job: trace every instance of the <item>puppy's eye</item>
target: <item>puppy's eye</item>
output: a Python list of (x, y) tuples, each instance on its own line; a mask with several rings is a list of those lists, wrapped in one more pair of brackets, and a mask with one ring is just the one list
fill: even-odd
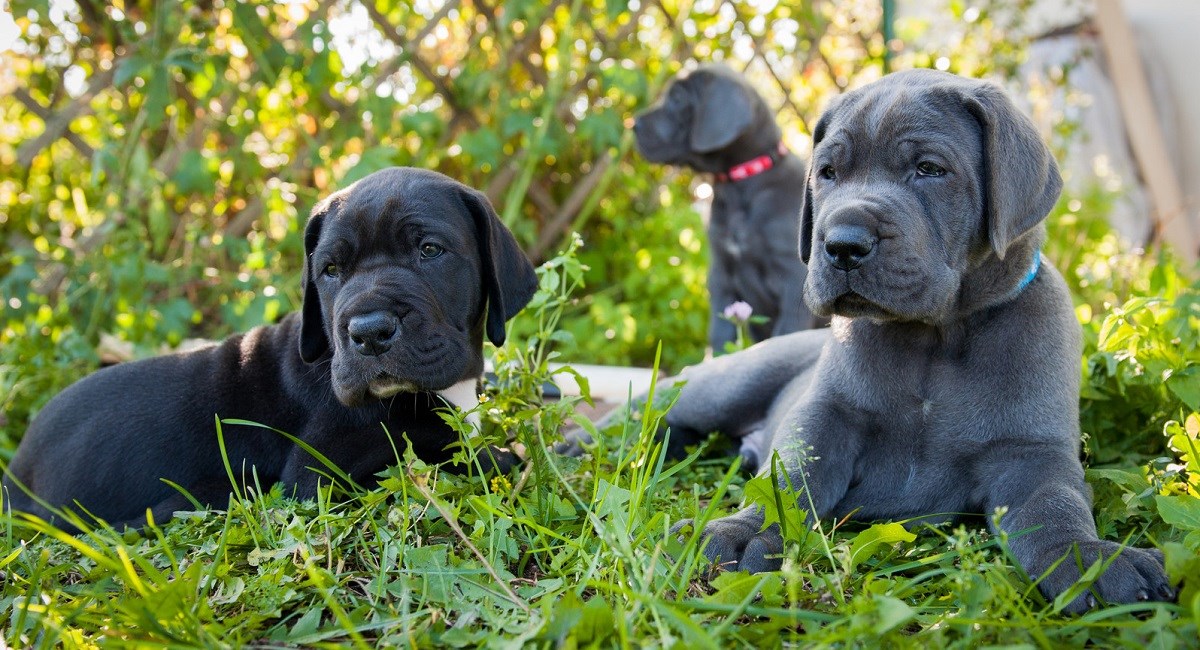
[(818, 173), (820, 177), (829, 180), (836, 180), (836, 171), (832, 165), (824, 165), (819, 169)]
[(422, 259), (433, 259), (443, 254), (444, 250), (441, 246), (431, 243), (425, 243), (420, 246), (420, 255)]
[(322, 272), (327, 277), (336, 278), (340, 275), (341, 271), (340, 267), (337, 264), (331, 263), (326, 265)]
[(918, 175), (929, 177), (939, 177), (946, 174), (946, 170), (935, 163), (927, 161), (924, 161), (917, 164), (917, 171)]

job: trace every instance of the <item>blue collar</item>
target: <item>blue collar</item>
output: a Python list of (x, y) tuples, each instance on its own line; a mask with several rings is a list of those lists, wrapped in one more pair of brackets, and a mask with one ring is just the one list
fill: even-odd
[(1012, 297), (1014, 298), (1027, 288), (1033, 281), (1039, 272), (1041, 265), (1041, 252), (1039, 251), (1035, 254), (1033, 262), (1029, 270), (1021, 282), (1012, 293)]

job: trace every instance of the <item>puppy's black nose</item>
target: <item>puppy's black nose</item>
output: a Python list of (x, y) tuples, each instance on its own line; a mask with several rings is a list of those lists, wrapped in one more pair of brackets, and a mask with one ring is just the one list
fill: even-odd
[(837, 225), (830, 229), (825, 238), (824, 249), (831, 264), (837, 269), (847, 271), (860, 267), (863, 261), (873, 250), (877, 242), (876, 238), (864, 227), (852, 225)]
[(351, 342), (357, 352), (365, 356), (377, 356), (389, 350), (398, 333), (399, 323), (395, 315), (385, 311), (376, 311), (365, 314), (355, 316), (350, 319), (348, 327)]

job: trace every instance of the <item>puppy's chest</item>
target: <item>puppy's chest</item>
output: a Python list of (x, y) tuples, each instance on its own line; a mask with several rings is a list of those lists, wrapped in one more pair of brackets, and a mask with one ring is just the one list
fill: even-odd
[(875, 381), (861, 382), (856, 397), (860, 399), (857, 410), (869, 414), (873, 434), (882, 445), (921, 446), (952, 444), (964, 438), (976, 417), (971, 412), (977, 402), (972, 396), (976, 390), (970, 379), (957, 372), (957, 364), (933, 360), (922, 363), (906, 363), (898, 359), (875, 367), (887, 370), (878, 374)]
[(711, 207), (707, 229), (711, 248), (718, 257), (729, 263), (738, 263), (762, 253), (756, 253), (757, 245), (755, 233), (751, 223), (749, 209), (736, 197), (728, 197), (718, 193), (714, 198)]
[(756, 191), (747, 187), (733, 187), (718, 185), (713, 197), (707, 227), (711, 247), (715, 253), (735, 262), (749, 262), (766, 257), (774, 251), (788, 250), (795, 256), (795, 251), (788, 246), (780, 247), (770, 240), (774, 237), (797, 233), (796, 215), (799, 209), (800, 195), (792, 197), (778, 191)]
[(946, 380), (937, 368), (931, 368), (927, 374), (897, 375), (890, 388), (881, 390), (864, 434), (864, 446), (856, 459), (853, 483), (837, 509), (840, 516), (854, 511), (859, 519), (918, 517), (938, 512), (958, 512), (965, 508), (965, 493), (960, 487), (971, 470), (970, 458), (978, 452), (979, 445), (964, 434), (964, 427), (971, 424), (958, 420), (953, 396), (940, 388), (939, 382)]

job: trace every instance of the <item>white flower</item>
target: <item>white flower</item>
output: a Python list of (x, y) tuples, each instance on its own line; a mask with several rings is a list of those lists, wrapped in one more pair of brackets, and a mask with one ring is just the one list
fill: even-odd
[(752, 307), (747, 303), (743, 301), (737, 301), (725, 307), (723, 314), (726, 319), (737, 322), (747, 322), (750, 318), (753, 312)]

